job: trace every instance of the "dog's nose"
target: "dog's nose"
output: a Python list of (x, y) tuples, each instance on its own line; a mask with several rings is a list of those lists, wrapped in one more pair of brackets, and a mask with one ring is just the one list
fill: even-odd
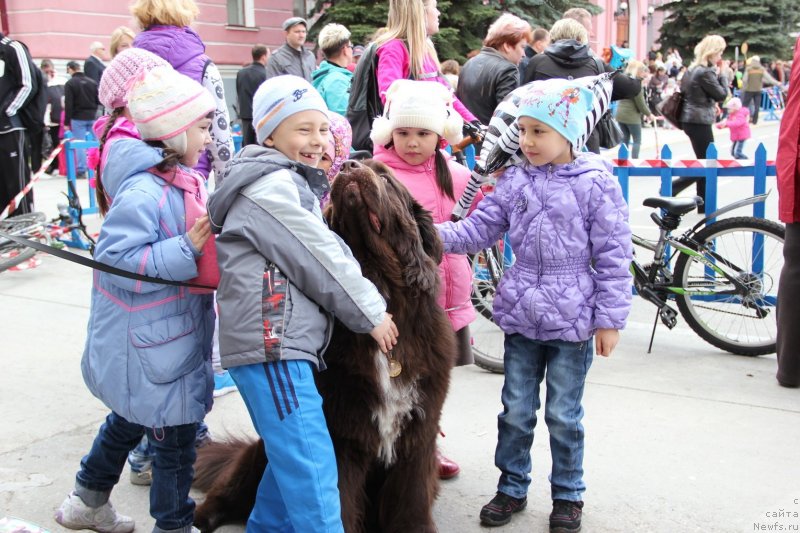
[(348, 160), (343, 163), (342, 170), (347, 171), (353, 171), (357, 169), (360, 165), (361, 164), (356, 161), (350, 160)]

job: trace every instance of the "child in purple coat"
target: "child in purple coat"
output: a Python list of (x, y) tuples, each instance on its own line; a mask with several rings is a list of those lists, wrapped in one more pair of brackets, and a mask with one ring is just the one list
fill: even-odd
[(727, 119), (716, 124), (717, 129), (727, 127), (730, 131), (730, 137), (732, 142), (731, 155), (736, 159), (748, 159), (743, 152), (745, 141), (751, 137), (750, 122), (750, 112), (747, 107), (743, 107), (740, 98), (734, 97), (725, 104), (728, 111)]
[(582, 399), (586, 377), (594, 355), (609, 356), (615, 347), (630, 310), (631, 292), (631, 239), (627, 206), (608, 162), (593, 154), (580, 151), (579, 143), (598, 98), (578, 80), (552, 79), (535, 83), (521, 101), (518, 121), (519, 143), (526, 162), (509, 168), (498, 180), (494, 194), (486, 196), (463, 222), (438, 224), (446, 253), (474, 253), (493, 244), (507, 231), (516, 258), (499, 283), (494, 302), (494, 320), (505, 333), (505, 380), (501, 397), (504, 408), (498, 417), (498, 441), (494, 462), (501, 472), (496, 495), (480, 512), (480, 521), (487, 526), (503, 525), (526, 506), (531, 468), (531, 449), (537, 418), (540, 383), (546, 378), (545, 419), (549, 430), (552, 465), (550, 479), (553, 510), (550, 516), (550, 532), (579, 531), (582, 513), (584, 433)]

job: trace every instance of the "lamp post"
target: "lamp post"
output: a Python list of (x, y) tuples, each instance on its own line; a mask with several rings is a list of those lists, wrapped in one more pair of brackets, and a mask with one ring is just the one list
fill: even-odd
[(618, 18), (624, 17), (627, 13), (628, 7), (628, 3), (624, 1), (618, 3), (618, 7), (617, 10), (615, 10), (613, 14), (615, 19)]

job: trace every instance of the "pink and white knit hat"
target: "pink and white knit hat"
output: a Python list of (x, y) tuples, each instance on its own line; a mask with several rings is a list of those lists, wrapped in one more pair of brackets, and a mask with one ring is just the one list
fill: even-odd
[(147, 72), (142, 72), (139, 77), (132, 80), (127, 96), (129, 110), (133, 121), (143, 140), (158, 140), (181, 154), (185, 153), (187, 143), (185, 132), (191, 125), (215, 109), (215, 102), (212, 96), (202, 85), (188, 77), (179, 73), (169, 66), (155, 68)]
[(169, 66), (169, 63), (160, 57), (146, 50), (138, 48), (130, 48), (121, 52), (115, 57), (104, 71), (99, 85), (98, 96), (102, 105), (108, 109), (114, 109), (127, 106), (126, 92), (131, 79), (139, 77), (139, 73), (149, 71), (158, 66)]

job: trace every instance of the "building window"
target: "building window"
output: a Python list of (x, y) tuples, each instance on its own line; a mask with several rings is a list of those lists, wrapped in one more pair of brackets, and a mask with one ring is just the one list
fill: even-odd
[(253, 27), (255, 18), (254, 8), (254, 4), (253, 0), (227, 0), (227, 5), (228, 25), (233, 26), (240, 26)]

